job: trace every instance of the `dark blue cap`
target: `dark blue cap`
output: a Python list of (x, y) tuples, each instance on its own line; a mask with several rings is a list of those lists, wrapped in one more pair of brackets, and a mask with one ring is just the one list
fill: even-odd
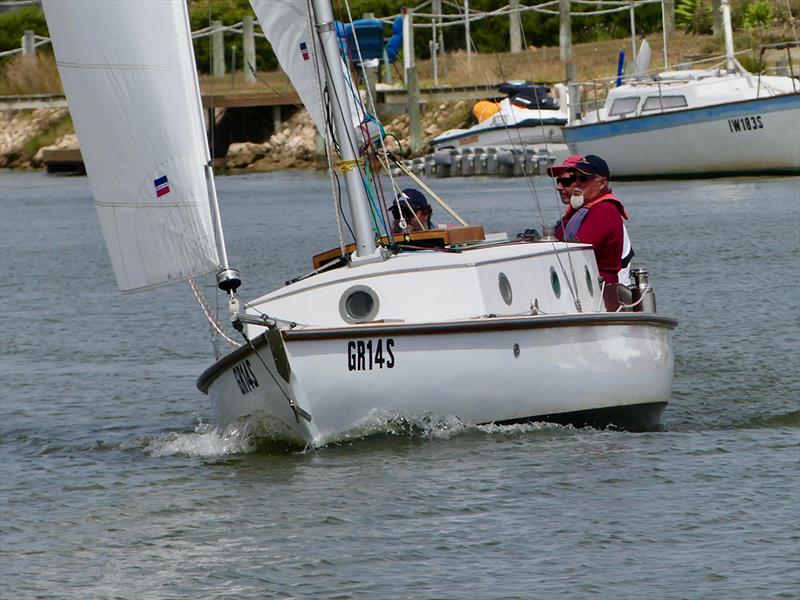
[[(396, 218), (399, 216), (398, 211), (398, 203), (401, 207), (405, 208), (410, 205), (413, 210), (429, 208), (429, 204), (424, 194), (415, 188), (406, 188), (399, 194), (389, 209)], [(407, 198), (401, 198), (404, 194)]]
[(576, 163), (573, 168), (583, 173), (591, 175), (598, 175), (606, 178), (610, 178), (610, 172), (607, 164), (601, 157), (594, 155), (587, 155)]

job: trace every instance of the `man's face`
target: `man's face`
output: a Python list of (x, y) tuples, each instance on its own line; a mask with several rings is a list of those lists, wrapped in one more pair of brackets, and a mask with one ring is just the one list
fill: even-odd
[[(406, 220), (407, 231), (411, 232), (416, 231), (421, 231), (427, 229), (428, 214), (426, 209), (422, 208), (411, 211), (408, 207), (404, 207), (402, 211), (402, 217)], [(401, 232), (402, 230), (399, 224), (399, 219), (395, 219), (394, 230), (396, 232)]]
[(590, 201), (597, 197), (606, 186), (609, 179), (598, 175), (587, 174), (574, 170), (566, 170), (559, 175), (556, 179), (556, 188), (561, 198), (562, 203), (568, 204), (576, 188), (582, 190), (585, 202)]
[(576, 183), (576, 176), (575, 171), (571, 169), (567, 169), (561, 173), (556, 178), (556, 188), (563, 204), (568, 204)]

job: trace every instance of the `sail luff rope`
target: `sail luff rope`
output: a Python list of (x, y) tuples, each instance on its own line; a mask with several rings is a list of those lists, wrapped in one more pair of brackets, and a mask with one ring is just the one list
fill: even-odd
[(193, 278), (189, 278), (189, 283), (194, 296), (201, 308), (211, 326), (217, 333), (221, 337), (226, 340), (229, 344), (235, 348), (242, 345), (229, 337), (222, 328), (217, 318), (212, 313), (211, 307), (206, 296), (196, 283)]

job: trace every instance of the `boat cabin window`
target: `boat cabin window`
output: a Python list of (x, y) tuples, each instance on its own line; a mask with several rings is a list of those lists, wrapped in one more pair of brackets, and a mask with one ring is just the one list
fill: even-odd
[(642, 108), (642, 112), (652, 111), (664, 109), (670, 109), (687, 107), (688, 105), (685, 96), (679, 95), (672, 95), (668, 96), (651, 96), (647, 97)]
[(631, 97), (627, 97), (619, 98), (614, 100), (609, 111), (609, 116), (622, 116), (635, 113), (639, 100), (639, 96), (635, 96)]
[(340, 300), (339, 307), (340, 314), (345, 322), (352, 323), (361, 323), (370, 321), (374, 319), (379, 309), (379, 303), (377, 295), (371, 288), (361, 285), (355, 285), (348, 289), (342, 296)]

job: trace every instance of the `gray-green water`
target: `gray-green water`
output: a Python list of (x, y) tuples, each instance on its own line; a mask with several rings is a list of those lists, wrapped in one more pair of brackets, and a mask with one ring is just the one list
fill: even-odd
[[(219, 598), (799, 598), (800, 590), (800, 178), (776, 178), (616, 184), (629, 211), (638, 264), (650, 267), (661, 313), (677, 316), (675, 382), (662, 433), (637, 434), (547, 426), (467, 427), (442, 418), (309, 453), (289, 452), (208, 425), (209, 403), (194, 387), (195, 378), (212, 360), (209, 330), (186, 285), (127, 296), (117, 292), (85, 179), (1, 171), (0, 188), (0, 593), (4, 598)], [(253, 297), (308, 269), (311, 254), (336, 244), (328, 180), (305, 172), (218, 178), (231, 261), (243, 271), (245, 297)], [(434, 181), (435, 188), (472, 222), (512, 233), (540, 223), (524, 180), (451, 180)], [(536, 191), (550, 220), (557, 208), (548, 179), (536, 179)]]

